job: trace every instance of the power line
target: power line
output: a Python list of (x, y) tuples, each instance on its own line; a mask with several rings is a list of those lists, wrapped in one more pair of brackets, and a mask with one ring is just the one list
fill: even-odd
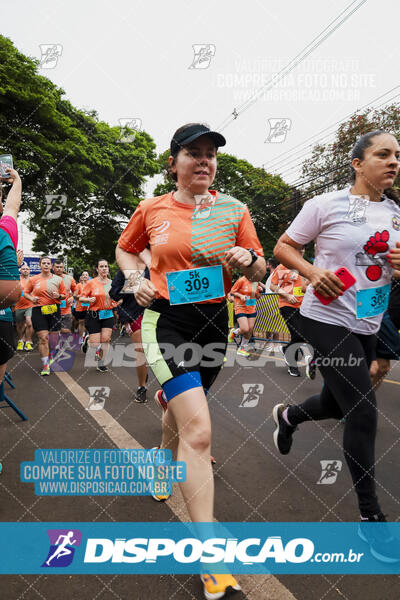
[(282, 69), (275, 75), (248, 100), (241, 105), (239, 109), (235, 108), (229, 117), (225, 119), (216, 130), (222, 131), (242, 113), (252, 106), (258, 99), (263, 92), (268, 90), (275, 86), (275, 84), (285, 77), (294, 69), (329, 37), (345, 22), (368, 0), (362, 0), (340, 21), (331, 29), (335, 22), (351, 8), (355, 4), (356, 0), (354, 0), (332, 21), (300, 52)]
[[(319, 139), (310, 144), (310, 149), (299, 156), (294, 154), (287, 162), (283, 160), (279, 161), (282, 163), (286, 162), (287, 166), (291, 165), (293, 162), (297, 163), (293, 166), (278, 172), (272, 174), (278, 174), (282, 177), (287, 176), (287, 174), (294, 170), (298, 168), (298, 162), (304, 162), (306, 158), (311, 152), (313, 147), (321, 142), (327, 138), (331, 137), (334, 133), (334, 131)], [(393, 100), (399, 96), (400, 96), (400, 92), (381, 104), (377, 106), (372, 106), (370, 110), (376, 110), (382, 106), (389, 104)], [(273, 167), (273, 171), (278, 168), (278, 164)], [(339, 124), (343, 122), (339, 121), (336, 123)]]
[[(386, 92), (378, 97), (370, 101), (366, 104), (327, 127), (291, 148), (285, 152), (283, 152), (270, 161), (262, 164), (262, 168), (269, 167), (267, 169), (276, 170), (278, 164), (284, 162), (284, 160), (279, 160), (280, 157), (286, 156), (296, 149), (305, 144), (309, 141), (323, 133), (328, 130), (344, 122), (352, 116), (365, 109), (371, 106), (375, 102), (379, 100), (393, 91), (400, 88), (400, 84), (390, 90)], [(397, 94), (391, 98), (383, 103), (384, 104), (388, 103), (394, 98), (400, 95), (400, 94)], [(317, 142), (313, 142), (310, 146), (311, 147), (320, 141), (319, 139)], [(379, 105), (376, 109), (383, 105)], [(277, 164), (273, 164), (277, 162)]]

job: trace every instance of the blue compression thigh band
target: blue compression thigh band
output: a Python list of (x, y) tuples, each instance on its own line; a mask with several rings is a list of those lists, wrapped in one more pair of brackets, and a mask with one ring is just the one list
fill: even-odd
[(190, 372), (182, 374), (174, 378), (167, 381), (163, 386), (163, 390), (167, 400), (168, 401), (177, 395), (186, 391), (193, 388), (202, 387), (200, 372), (198, 371), (190, 371)]

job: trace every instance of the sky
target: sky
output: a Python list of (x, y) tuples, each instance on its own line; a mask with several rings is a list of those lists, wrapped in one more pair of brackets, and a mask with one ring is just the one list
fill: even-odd
[[(250, 0), (246, 3), (238, 0), (172, 0), (168, 2), (149, 0), (80, 1), (42, 0), (15, 0), (10, 16), (2, 21), (2, 34), (10, 38), (17, 48), (26, 55), (40, 59), (43, 45), (55, 45), (57, 58), (39, 71), (65, 91), (66, 96), (76, 107), (96, 110), (100, 119), (117, 126), (121, 120), (137, 119), (136, 124), (152, 136), (160, 153), (166, 149), (175, 130), (187, 122), (204, 122), (223, 133), (227, 140), (225, 151), (271, 172), (281, 173), (285, 181), (292, 184), (300, 178), (300, 166), (315, 141), (327, 141), (338, 123), (366, 105), (380, 106), (400, 92), (398, 71), (400, 6), (398, 0), (383, 2), (368, 0), (301, 63), (271, 89), (263, 92), (263, 87), (351, 4), (353, 9), (360, 2), (348, 0), (289, 0), (285, 2)], [(34, 234), (23, 228), (23, 247), (28, 249)], [(146, 196), (151, 196), (155, 183), (153, 179), (146, 186)], [(248, 102), (255, 94), (259, 94), (252, 103)], [(236, 108), (238, 118), (231, 118)], [(396, 86), (394, 91), (377, 100)]]

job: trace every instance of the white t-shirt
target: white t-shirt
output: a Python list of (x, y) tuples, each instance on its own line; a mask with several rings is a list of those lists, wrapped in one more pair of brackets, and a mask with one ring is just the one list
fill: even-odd
[(375, 202), (350, 194), (350, 188), (320, 195), (307, 201), (286, 232), (291, 239), (300, 244), (305, 244), (315, 240), (315, 266), (333, 271), (344, 266), (356, 277), (356, 283), (328, 306), (324, 306), (314, 295), (312, 285), (308, 286), (300, 311), (305, 316), (315, 320), (344, 327), (361, 334), (373, 334), (379, 330), (383, 314), (365, 318), (356, 318), (356, 292), (363, 289), (380, 287), (390, 283), (393, 269), (385, 258), (391, 248), (396, 247), (396, 242), (400, 242), (400, 207), (393, 201), (384, 196), (382, 202)]

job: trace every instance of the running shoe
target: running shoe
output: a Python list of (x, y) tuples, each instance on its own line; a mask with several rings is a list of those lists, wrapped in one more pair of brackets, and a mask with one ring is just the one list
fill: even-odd
[(227, 595), (241, 590), (241, 587), (233, 576), (229, 574), (215, 574), (205, 573), (200, 576), (204, 586), (204, 595), (207, 600), (217, 600)]
[(233, 328), (231, 329), (230, 330), (228, 336), (228, 343), (230, 343), (234, 341), (235, 337), (235, 329)]
[(137, 390), (134, 398), (135, 402), (140, 403), (145, 403), (147, 402), (146, 391), (147, 393), (147, 388), (143, 386), (139, 386)]
[(239, 347), (238, 351), (237, 349), (237, 354), (239, 355), (246, 356), (246, 357), (250, 356), (250, 353), (242, 347)]
[(21, 339), (20, 341), (18, 341), (17, 347), (17, 351), (22, 351), (24, 348), (24, 343)]
[(307, 355), (305, 356), (306, 370), (306, 375), (310, 380), (314, 380), (316, 375), (316, 364), (311, 355)]
[(50, 366), (51, 365), (47, 364), (45, 365), (44, 365), (42, 370), (40, 374), (42, 376), (46, 376), (50, 375)]
[[(171, 495), (171, 493), (167, 493), (169, 494), (154, 494), (152, 495), (153, 499), (154, 499), (159, 502), (164, 502), (168, 500)], [(160, 446), (155, 446), (157, 447), (153, 447), (152, 450), (159, 450), (160, 448)]]
[(108, 372), (109, 370), (107, 366), (103, 365), (97, 365), (96, 370), (102, 373)]
[(161, 407), (164, 412), (166, 412), (168, 408), (168, 404), (164, 398), (162, 390), (159, 390), (155, 393), (154, 398), (155, 402)]
[[(391, 534), (384, 515), (381, 512), (367, 519), (363, 520), (359, 523), (358, 534), (363, 541), (369, 544), (371, 554), (379, 561), (387, 563), (393, 563), (400, 562), (400, 540), (394, 538)], [(370, 525), (370, 523), (382, 523), (376, 527)]]
[(81, 347), (82, 352), (85, 353), (87, 352), (89, 337), (89, 336), (87, 333), (84, 337), (84, 340)]
[(27, 351), (33, 351), (33, 346), (31, 342), (27, 341), (26, 341), (24, 345), (24, 350)]
[(289, 375), (293, 376), (294, 377), (300, 377), (300, 372), (298, 368), (299, 367), (294, 367), (289, 365), (288, 367), (288, 371)]
[(276, 424), (276, 428), (273, 435), (274, 443), (276, 447), (281, 454), (285, 455), (289, 453), (292, 445), (293, 440), (292, 437), (294, 432), (297, 428), (289, 425), (285, 420), (282, 415), (283, 412), (289, 405), (286, 406), (282, 403), (275, 405), (273, 412), (273, 418)]

